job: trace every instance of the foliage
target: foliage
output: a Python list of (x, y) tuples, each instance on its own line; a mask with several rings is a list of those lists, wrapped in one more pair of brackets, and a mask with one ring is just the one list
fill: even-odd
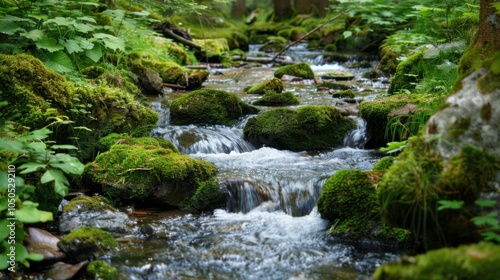
[[(59, 145), (46, 139), (53, 132), (46, 127), (41, 129), (25, 132), (14, 123), (6, 122), (3, 117), (0, 122), (0, 142), (2, 159), (0, 163), (0, 218), (0, 269), (4, 269), (11, 265), (7, 261), (11, 246), (15, 247), (15, 261), (29, 268), (29, 261), (37, 261), (42, 260), (42, 256), (38, 254), (29, 254), (23, 244), (25, 233), (23, 229), (23, 223), (38, 223), (53, 220), (53, 213), (44, 211), (38, 209), (39, 204), (32, 201), (35, 191), (34, 184), (38, 188), (48, 184), (56, 193), (62, 197), (68, 192), (69, 182), (65, 175), (82, 175), (84, 166), (79, 160), (62, 151), (76, 150), (76, 147), (69, 145)], [(0, 107), (9, 106), (7, 102), (3, 102)], [(15, 220), (8, 220), (8, 218), (15, 218)]]

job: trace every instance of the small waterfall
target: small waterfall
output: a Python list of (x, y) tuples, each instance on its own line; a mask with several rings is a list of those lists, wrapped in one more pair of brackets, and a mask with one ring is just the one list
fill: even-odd
[(366, 131), (366, 123), (362, 118), (356, 117), (357, 124), (357, 128), (353, 130), (348, 134), (344, 140), (344, 146), (352, 148), (364, 148), (364, 147), (368, 140), (367, 138)]

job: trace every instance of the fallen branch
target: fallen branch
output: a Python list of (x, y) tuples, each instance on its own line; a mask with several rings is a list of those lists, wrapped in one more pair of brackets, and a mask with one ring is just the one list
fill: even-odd
[(174, 39), (174, 40), (179, 42), (185, 45), (200, 51), (202, 50), (202, 47), (180, 36), (179, 36), (170, 30), (166, 28), (161, 31), (170, 38)]
[(302, 36), (298, 39), (287, 46), (275, 55), (272, 59), (272, 61), (275, 61), (280, 55), (291, 47), (310, 35), (311, 34), (316, 31), (320, 28), (332, 21), (338, 18), (350, 10), (345, 10), (339, 14), (329, 19), (325, 22), (312, 29), (312, 30)]
[(179, 85), (175, 84), (163, 83), (163, 86), (171, 88), (182, 89), (186, 89), (186, 87), (184, 86)]

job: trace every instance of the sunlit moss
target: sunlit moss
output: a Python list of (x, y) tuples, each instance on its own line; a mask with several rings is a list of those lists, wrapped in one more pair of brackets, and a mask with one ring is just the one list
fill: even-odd
[(268, 106), (282, 106), (295, 105), (299, 104), (299, 100), (298, 99), (294, 94), (290, 92), (278, 93), (274, 91), (266, 91), (266, 93), (259, 99), (253, 102), (253, 105)]
[(314, 77), (314, 73), (311, 68), (310, 65), (304, 62), (302, 62), (295, 64), (291, 65), (283, 66), (279, 68), (275, 71), (274, 75), (276, 78), (280, 78), (284, 75), (289, 75), (299, 77), (306, 79), (313, 79)]
[(268, 91), (273, 91), (278, 93), (282, 92), (284, 88), (283, 84), (281, 80), (277, 78), (272, 78), (272, 79), (264, 81), (265, 82), (260, 83), (249, 88), (246, 92), (246, 93), (251, 94), (259, 94), (263, 95), (264, 94)]

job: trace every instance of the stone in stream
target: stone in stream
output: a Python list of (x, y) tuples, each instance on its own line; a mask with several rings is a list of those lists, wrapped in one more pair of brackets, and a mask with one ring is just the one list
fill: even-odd
[(63, 206), (63, 210), (60, 219), (59, 229), (61, 233), (67, 233), (84, 226), (99, 228), (106, 231), (116, 233), (124, 233), (130, 231), (134, 223), (126, 214), (106, 203), (102, 201), (97, 197), (78, 196), (70, 201), (67, 205)]
[(58, 242), (57, 246), (70, 258), (77, 261), (82, 261), (90, 259), (94, 259), (102, 256), (108, 252), (116, 248), (117, 244), (113, 237), (105, 231), (96, 228), (88, 227), (82, 227), (73, 231), (69, 234), (65, 236)]
[(43, 261), (57, 261), (62, 260), (67, 256), (58, 248), (57, 243), (61, 240), (49, 232), (38, 228), (30, 227), (27, 230), (27, 235), (24, 240), (25, 246), (29, 253), (33, 253), (42, 254), (44, 258)]
[(276, 70), (274, 74), (274, 77), (278, 78), (282, 78), (282, 76), (287, 75), (299, 77), (306, 79), (313, 79), (315, 76), (309, 64), (304, 62), (300, 62), (300, 63), (284, 66), (281, 67)]
[(284, 87), (282, 81), (278, 78), (273, 78), (253, 86), (244, 91), (248, 94), (255, 94), (264, 95), (267, 91), (271, 91), (270, 90), (275, 92), (280, 93), (283, 91)]
[(65, 280), (74, 279), (75, 276), (81, 271), (83, 267), (89, 263), (87, 260), (74, 264), (70, 264), (62, 262), (58, 262), (54, 264), (52, 268), (46, 272), (44, 276), (48, 279), (57, 280)]
[(322, 79), (333, 80), (351, 80), (355, 78), (354, 74), (346, 72), (329, 72), (320, 76)]

